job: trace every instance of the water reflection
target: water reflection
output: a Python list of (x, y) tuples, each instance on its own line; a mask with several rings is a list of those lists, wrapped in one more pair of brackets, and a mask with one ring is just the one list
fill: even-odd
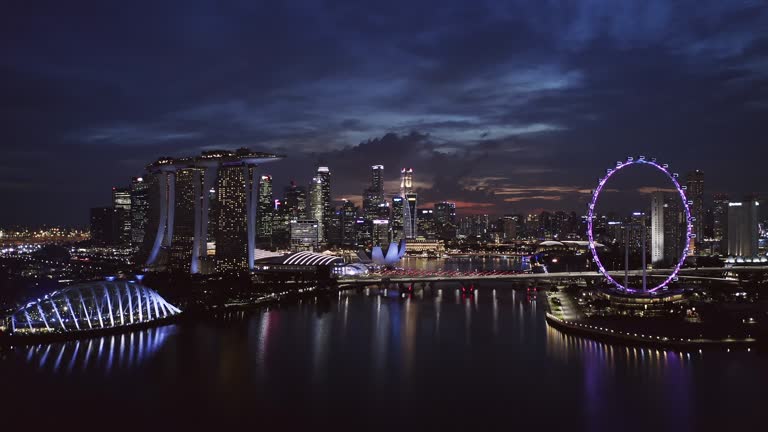
[(113, 372), (125, 369), (134, 368), (143, 364), (154, 356), (163, 345), (168, 337), (175, 332), (175, 326), (171, 325), (141, 330), (129, 333), (58, 343), (36, 345), (17, 348), (29, 366), (33, 366), (40, 371), (46, 371), (69, 374), (86, 372), (90, 374), (96, 372), (108, 375)]
[(553, 327), (546, 325), (546, 350), (548, 355), (562, 365), (566, 364), (575, 365), (582, 369), (584, 405), (588, 430), (597, 428), (602, 424), (606, 410), (612, 410), (619, 413), (629, 409), (635, 398), (643, 398), (643, 395), (627, 396), (616, 384), (617, 378), (630, 376), (638, 377), (644, 381), (643, 390), (652, 395), (649, 404), (657, 407), (664, 416), (675, 419), (676, 426), (684, 427), (689, 424), (693, 417), (691, 408), (693, 387), (692, 377), (693, 361), (690, 353), (653, 348), (627, 347), (609, 344), (563, 333)]
[(566, 334), (547, 324), (546, 328), (547, 336), (546, 341), (547, 353), (552, 357), (564, 362), (569, 361), (574, 355), (586, 360), (598, 362), (609, 370), (615, 369), (617, 358), (623, 363), (634, 368), (646, 366), (650, 369), (659, 370), (666, 368), (688, 367), (692, 361), (690, 353), (652, 348), (643, 348), (618, 346), (581, 337)]

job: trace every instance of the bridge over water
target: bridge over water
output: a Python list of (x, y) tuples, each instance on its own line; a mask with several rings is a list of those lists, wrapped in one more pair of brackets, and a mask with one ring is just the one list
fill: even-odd
[[(598, 271), (572, 272), (537, 273), (529, 273), (506, 271), (467, 272), (449, 271), (427, 271), (402, 270), (398, 271), (388, 271), (361, 276), (340, 278), (339, 283), (356, 284), (377, 284), (385, 282), (396, 283), (438, 282), (451, 281), (481, 281), (485, 280), (508, 281), (548, 281), (585, 279), (602, 279), (606, 278)], [(707, 281), (738, 282), (738, 275), (754, 273), (768, 272), (768, 266), (756, 266), (752, 267), (737, 267), (733, 268), (715, 267), (687, 268), (681, 269), (678, 274), (678, 278), (682, 280), (698, 280)], [(646, 270), (647, 276), (651, 278), (659, 278), (668, 276), (672, 270), (667, 269)], [(628, 272), (630, 277), (642, 277), (642, 270), (633, 270)], [(612, 277), (622, 277), (624, 273), (623, 269), (609, 272)]]

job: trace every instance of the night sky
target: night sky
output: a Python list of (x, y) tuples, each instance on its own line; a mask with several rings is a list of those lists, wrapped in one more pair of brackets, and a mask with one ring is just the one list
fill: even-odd
[[(358, 199), (368, 180), (370, 164), (385, 164), (391, 192), (397, 190), (399, 167), (413, 167), (420, 202), (457, 201), (460, 213), (501, 213), (556, 209), (583, 211), (595, 180), (619, 159), (642, 154), (668, 162), (676, 171), (705, 170), (707, 192), (766, 193), (765, 150), (768, 133), (768, 6), (762, 1), (448, 1), (253, 1), (231, 2), (175, 1), (83, 2), (74, 0), (46, 2), (29, 1), (4, 3), (0, 21), (0, 193), (0, 224), (87, 224), (88, 208), (109, 204), (111, 186), (123, 185), (160, 155), (194, 155), (205, 149), (246, 147), (289, 155), (288, 159), (265, 167), (279, 191), (292, 179), (307, 185), (317, 164), (331, 167), (334, 198)], [(641, 173), (615, 184), (626, 206), (636, 205), (632, 193), (658, 180)]]

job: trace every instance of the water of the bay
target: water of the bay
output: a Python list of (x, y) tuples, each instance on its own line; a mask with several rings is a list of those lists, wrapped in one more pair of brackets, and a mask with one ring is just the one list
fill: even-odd
[(255, 427), (278, 424), (290, 430), (306, 427), (330, 429), (393, 427), (409, 430), (421, 425), (478, 427), (492, 424), (511, 429), (527, 426), (573, 430), (709, 430), (718, 425), (732, 431), (743, 425), (758, 425), (767, 418), (765, 411), (768, 358), (755, 352), (679, 352), (613, 346), (563, 334), (545, 324), (543, 293), (532, 297), (503, 283), (483, 283), (475, 296), (463, 297), (457, 290), (459, 283), (444, 283), (405, 299), (390, 291), (347, 292), (248, 313), (229, 313), (200, 322), (178, 324), (113, 336), (6, 350), (0, 354), (0, 382), (3, 386), (0, 410), (8, 416), (76, 425), (118, 415), (117, 423), (138, 428), (167, 424), (244, 421)]

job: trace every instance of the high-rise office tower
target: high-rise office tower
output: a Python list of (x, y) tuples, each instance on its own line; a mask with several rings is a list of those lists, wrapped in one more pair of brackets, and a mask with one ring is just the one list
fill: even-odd
[(417, 193), (410, 193), (405, 195), (404, 222), (404, 232), (406, 238), (415, 238), (418, 234), (417, 232), (419, 215), (417, 209)]
[(718, 248), (716, 252), (722, 253), (727, 251), (727, 247), (726, 240), (728, 228), (728, 206), (729, 200), (727, 195), (723, 194), (716, 194), (713, 196), (712, 217), (712, 234)]
[(514, 241), (517, 237), (517, 232), (519, 216), (507, 215), (501, 218), (501, 226), (502, 236), (504, 241)]
[(455, 203), (451, 202), (439, 202), (434, 204), (434, 211), (435, 221), (441, 224), (451, 224), (455, 225), (456, 221), (456, 207)]
[(678, 196), (658, 191), (651, 194), (651, 263), (655, 266), (675, 264), (680, 257), (685, 246), (685, 225), (684, 216)]
[(385, 245), (389, 244), (391, 235), (390, 226), (390, 219), (374, 219), (372, 222), (372, 228), (371, 237), (374, 245)]
[(120, 246), (129, 246), (131, 242), (131, 196), (129, 188), (122, 188), (112, 187), (112, 204), (117, 220), (118, 233), (117, 235), (116, 244)]
[(324, 186), (324, 180), (320, 173), (317, 173), (312, 180), (309, 187), (309, 206), (308, 208), (309, 218), (316, 221), (318, 234), (320, 242), (325, 242), (326, 234), (324, 227), (325, 223), (325, 209), (323, 200), (324, 196), (323, 190)]
[(352, 201), (345, 200), (342, 206), (340, 215), (341, 239), (342, 244), (346, 246), (356, 246), (356, 232), (357, 208)]
[(371, 185), (363, 191), (363, 215), (366, 220), (370, 221), (381, 218), (382, 211), (381, 204), (385, 202), (384, 197), (384, 184), (383, 175), (384, 165), (373, 165), (371, 168)]
[(693, 222), (693, 233), (697, 236), (690, 241), (689, 254), (697, 253), (700, 246), (704, 238), (703, 232), (704, 214), (704, 174), (701, 170), (696, 170), (688, 173), (686, 181), (686, 197), (694, 202), (690, 208), (691, 216), (696, 219)]
[(384, 195), (384, 165), (373, 165), (371, 175), (371, 187), (372, 191), (378, 195), (382, 200)]
[(260, 242), (270, 243), (272, 234), (272, 230), (274, 207), (272, 176), (268, 175), (263, 175), (259, 177), (258, 194), (258, 209), (256, 218), (257, 230), (257, 236)]
[(272, 222), (272, 234), (271, 236), (272, 246), (279, 248), (285, 248), (289, 246), (290, 242), (290, 224), (291, 220), (296, 220), (293, 215), (291, 210), (286, 203), (285, 200), (274, 200), (274, 206)]
[(249, 203), (247, 186), (253, 177), (253, 167), (241, 166), (223, 166), (219, 169), (216, 190), (217, 229), (215, 234), (216, 256), (216, 271), (223, 272), (242, 271), (248, 269), (248, 248), (249, 244), (248, 233), (247, 207)]
[(666, 198), (664, 192), (658, 191), (651, 194), (651, 263), (655, 266), (664, 264), (665, 260), (664, 251), (665, 229), (665, 210)]
[(307, 219), (307, 213), (306, 190), (303, 186), (299, 186), (292, 180), (290, 185), (286, 190), (286, 196), (283, 204), (295, 219)]
[(195, 210), (199, 205), (202, 196), (201, 181), (204, 170), (196, 167), (177, 169), (175, 176), (175, 214), (173, 236), (170, 246), (169, 268), (176, 270), (185, 270), (189, 271), (193, 253), (196, 228), (195, 223)]
[(320, 179), (320, 198), (322, 209), (322, 220), (323, 220), (321, 229), (322, 233), (321, 240), (324, 242), (328, 242), (330, 233), (333, 231), (334, 209), (331, 199), (331, 173), (328, 167), (321, 167), (323, 166), (317, 168), (316, 177)]
[(400, 196), (396, 196), (392, 198), (392, 215), (391, 222), (392, 240), (397, 242), (404, 237), (404, 218), (405, 200)]
[(146, 230), (149, 214), (149, 183), (142, 177), (134, 177), (131, 182), (130, 189), (130, 195), (131, 207), (130, 211), (131, 227), (131, 246), (136, 248), (141, 246), (144, 240), (146, 234)]
[(417, 196), (413, 189), (413, 169), (401, 168), (400, 196), (405, 199), (405, 204), (403, 214), (403, 229), (405, 238), (415, 238), (417, 235), (418, 221), (417, 208)]
[(437, 235), (436, 227), (434, 217), (434, 211), (431, 209), (417, 209), (414, 213), (416, 216), (416, 220), (418, 224), (417, 228), (417, 232), (413, 237), (414, 239), (417, 235), (429, 239), (435, 239)]
[(456, 212), (455, 203), (449, 202), (439, 202), (434, 204), (434, 213), (435, 223), (438, 235), (441, 239), (448, 240), (455, 238), (457, 233), (456, 218)]
[(758, 251), (759, 232), (758, 231), (758, 212), (759, 202), (754, 199), (746, 199), (742, 201), (732, 202), (728, 202), (728, 210), (727, 223), (728, 229), (727, 233), (728, 255), (732, 256), (747, 257), (753, 257), (757, 255)]

